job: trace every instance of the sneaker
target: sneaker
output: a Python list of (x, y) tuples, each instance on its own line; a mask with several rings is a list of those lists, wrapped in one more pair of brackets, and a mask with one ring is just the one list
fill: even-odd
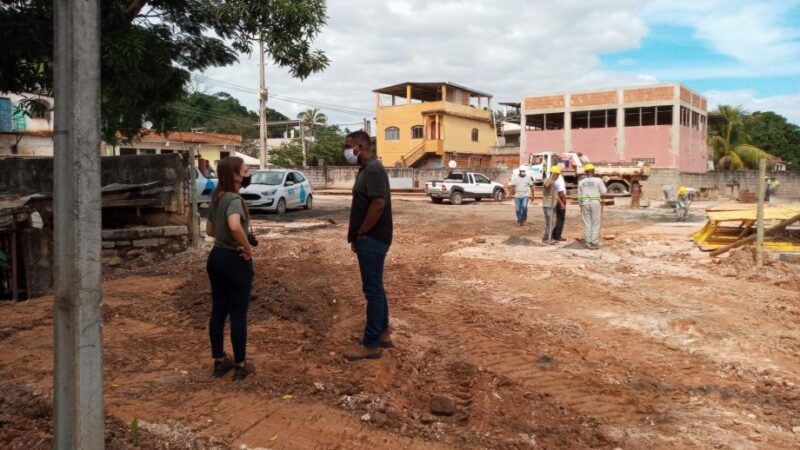
[(385, 348), (393, 348), (394, 346), (391, 336), (392, 333), (391, 328), (387, 328), (387, 330), (380, 334), (379, 339), (379, 343), (380, 347)]
[(555, 239), (558, 240), (556, 241), (563, 242), (568, 240), (566, 239), (562, 237), (562, 238)]
[(212, 376), (216, 378), (221, 378), (235, 366), (230, 356), (226, 354), (224, 358), (220, 360), (214, 360), (214, 367), (213, 371)]
[(234, 368), (233, 381), (238, 382), (242, 381), (252, 374), (255, 374), (255, 368), (253, 364), (247, 361), (242, 365), (235, 365)]
[(356, 349), (344, 352), (343, 356), (346, 360), (351, 361), (357, 361), (365, 359), (377, 359), (381, 358), (382, 354), (381, 348), (369, 348), (361, 346)]

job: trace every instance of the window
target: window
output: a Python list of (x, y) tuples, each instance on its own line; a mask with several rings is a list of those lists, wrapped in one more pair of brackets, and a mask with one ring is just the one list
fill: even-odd
[(388, 141), (393, 141), (398, 140), (400, 139), (399, 134), (399, 128), (395, 127), (389, 127), (385, 129), (385, 140)]
[(305, 179), (303, 175), (298, 172), (294, 172), (294, 177), (297, 183), (301, 183), (305, 181)]
[(576, 111), (571, 114), (571, 125), (572, 129), (582, 129), (589, 128), (589, 111)]
[(610, 110), (606, 110), (606, 113), (607, 127), (616, 127), (617, 125), (617, 110), (615, 109), (608, 109)]
[(680, 111), (680, 125), (685, 126), (690, 126), (690, 111), (688, 108), (681, 106)]
[(139, 154), (155, 154), (155, 149), (140, 149)]
[(475, 183), (486, 184), (490, 183), (490, 182), (485, 176), (478, 174), (474, 174), (474, 179)]
[(641, 126), (650, 126), (655, 125), (656, 115), (656, 107), (641, 107)]
[(472, 142), (478, 142), (479, 138), (479, 131), (477, 128), (473, 128), (471, 132), (471, 138)]
[(134, 148), (121, 148), (119, 149), (119, 153), (122, 157), (122, 155), (136, 155), (137, 153), (136, 149)]
[(545, 114), (545, 126), (547, 130), (562, 130), (564, 127), (564, 113), (552, 113), (550, 114)]
[(640, 108), (625, 108), (625, 127), (637, 126), (641, 126), (641, 117)]
[(5, 132), (10, 132), (12, 127), (12, 113), (11, 102), (9, 98), (2, 97), (0, 100), (0, 131)]
[(655, 158), (632, 158), (632, 163), (637, 164), (641, 162), (642, 163), (653, 165), (655, 164)]
[(606, 128), (606, 116), (607, 110), (597, 110), (589, 112), (589, 128)]
[(698, 112), (691, 111), (691, 118), (692, 128), (699, 130), (700, 128), (700, 116)]
[(526, 117), (526, 128), (531, 129), (540, 130), (544, 130), (544, 114), (533, 114), (535, 115), (530, 115)]
[(411, 128), (411, 131), (412, 139), (423, 139), (424, 135), (424, 127), (421, 125), (416, 125)]
[(166, 150), (162, 149), (161, 151), (160, 149), (160, 154), (171, 154), (175, 152), (172, 150)]
[(225, 151), (221, 151), (220, 154), (220, 159), (223, 159), (231, 156), (231, 152)]
[(656, 125), (671, 125), (673, 122), (672, 118), (673, 114), (673, 106), (670, 105), (666, 106), (660, 106), (656, 107)]
[(289, 172), (286, 177), (284, 184), (285, 185), (291, 182), (296, 184), (294, 173), (290, 172)]

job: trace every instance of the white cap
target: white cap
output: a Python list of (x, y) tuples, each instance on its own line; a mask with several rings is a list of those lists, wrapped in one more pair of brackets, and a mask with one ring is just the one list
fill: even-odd
[(520, 166), (518, 169), (518, 171), (527, 171), (527, 168), (524, 166)]

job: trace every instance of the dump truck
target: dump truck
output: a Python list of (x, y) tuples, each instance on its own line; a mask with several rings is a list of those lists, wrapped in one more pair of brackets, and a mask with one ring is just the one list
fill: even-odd
[[(579, 180), (584, 174), (584, 165), (590, 162), (584, 155), (576, 152), (568, 152), (560, 155), (552, 152), (531, 153), (528, 163), (524, 165), (536, 184), (542, 184), (550, 174), (550, 167), (557, 165), (562, 166), (562, 174), (568, 186), (576, 186)], [(647, 163), (633, 163), (619, 162), (613, 163), (595, 162), (595, 175), (601, 178), (606, 185), (609, 194), (616, 195), (622, 195), (630, 193), (633, 181), (643, 182), (649, 177), (651, 169)], [(518, 169), (514, 169), (513, 174), (516, 175)]]

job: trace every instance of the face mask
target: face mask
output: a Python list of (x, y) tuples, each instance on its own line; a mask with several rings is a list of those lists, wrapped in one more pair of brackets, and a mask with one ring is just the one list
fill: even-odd
[(355, 154), (353, 148), (346, 148), (344, 151), (344, 157), (349, 164), (354, 165), (358, 164), (358, 154)]
[(521, 177), (525, 177), (526, 175), (526, 173), (524, 172), (520, 172), (519, 175)]
[(241, 185), (244, 188), (248, 187), (250, 185), (252, 176), (247, 176), (249, 177), (243, 177)]

